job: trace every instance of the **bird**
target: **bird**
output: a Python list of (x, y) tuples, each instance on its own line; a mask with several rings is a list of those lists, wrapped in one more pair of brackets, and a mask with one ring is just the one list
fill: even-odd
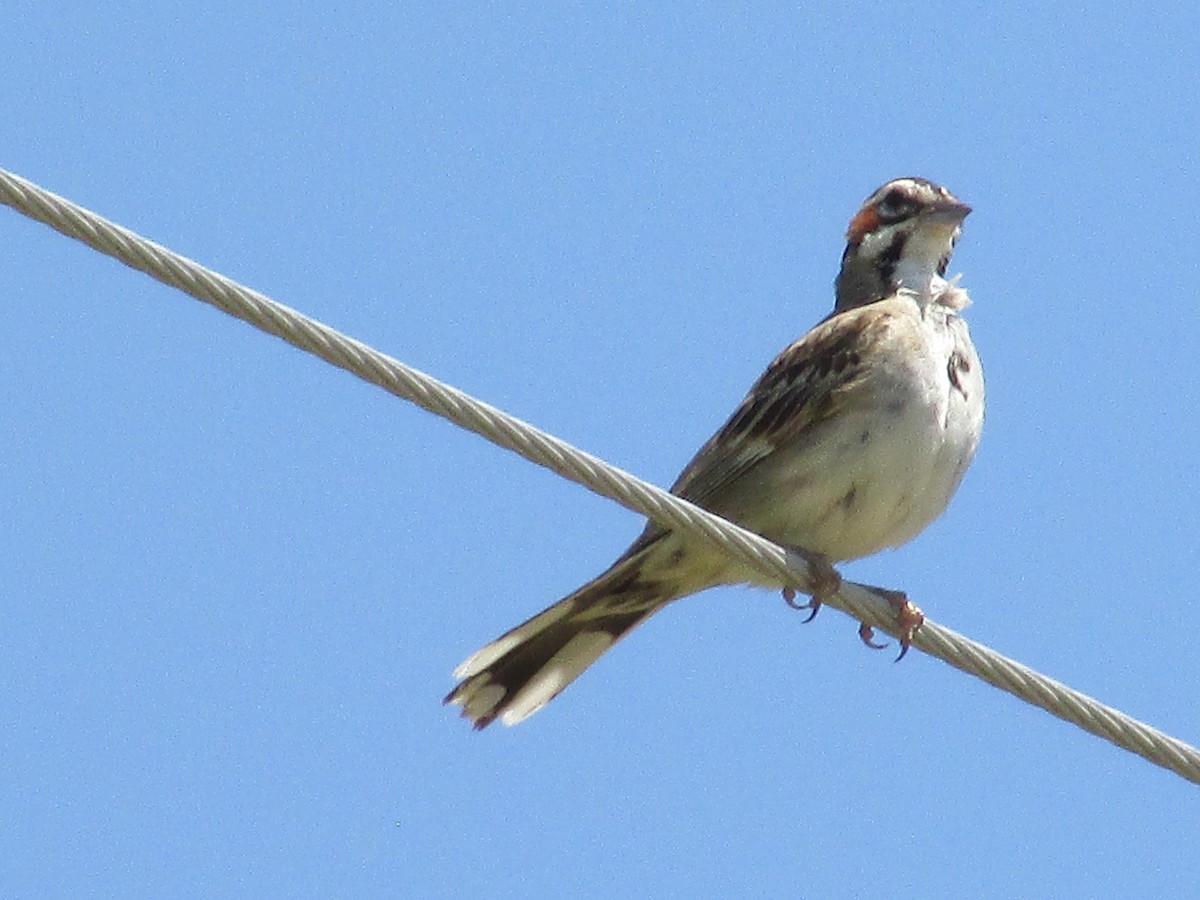
[[(870, 195), (849, 222), (832, 312), (773, 360), (723, 426), (700, 449), (671, 486), (672, 493), (803, 555), (814, 571), (813, 599), (798, 605), (789, 586), (763, 585), (764, 576), (700, 540), (650, 521), (629, 548), (601, 575), (477, 651), (453, 671), (458, 682), (445, 699), (479, 730), (498, 720), (512, 726), (541, 709), (620, 639), (671, 602), (713, 586), (747, 582), (780, 589), (791, 606), (810, 609), (810, 619), (841, 580), (833, 566), (908, 543), (944, 511), (975, 455), (984, 422), (983, 369), (961, 313), (971, 303), (967, 292), (945, 273), (970, 208), (938, 183), (917, 176), (892, 179)], [(900, 592), (884, 592), (900, 614), (903, 654), (924, 617)], [(872, 647), (870, 628), (864, 624), (859, 633)]]

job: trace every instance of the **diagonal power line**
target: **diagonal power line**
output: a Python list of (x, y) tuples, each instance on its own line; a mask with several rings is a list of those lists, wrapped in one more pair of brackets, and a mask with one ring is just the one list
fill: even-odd
[[(763, 584), (807, 589), (814, 583), (807, 566), (799, 556), (576, 448), (567, 443), (299, 313), (0, 168), (0, 201), (25, 215), (347, 371), (666, 526), (699, 535), (761, 573)], [(927, 619), (913, 639), (914, 647), (1200, 785), (1200, 753), (1197, 749)], [(845, 581), (837, 593), (824, 601), (863, 622), (895, 635), (894, 615), (886, 600), (859, 585)]]

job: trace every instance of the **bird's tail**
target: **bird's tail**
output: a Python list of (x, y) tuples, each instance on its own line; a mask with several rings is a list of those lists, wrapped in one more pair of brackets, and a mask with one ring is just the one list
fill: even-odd
[(462, 706), (462, 714), (480, 730), (498, 718), (508, 725), (516, 724), (543, 707), (629, 631), (679, 595), (678, 588), (664, 580), (648, 578), (643, 571), (644, 554), (627, 555), (601, 576), (476, 652), (453, 672), (460, 682), (443, 701)]

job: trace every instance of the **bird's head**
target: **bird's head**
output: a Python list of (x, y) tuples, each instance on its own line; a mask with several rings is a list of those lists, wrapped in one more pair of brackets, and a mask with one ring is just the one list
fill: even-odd
[(906, 177), (888, 182), (872, 194), (850, 221), (841, 269), (836, 281), (836, 312), (861, 306), (891, 295), (901, 289), (911, 290), (926, 300), (933, 298), (939, 286), (945, 286), (944, 276), (963, 221), (972, 210), (944, 188), (924, 178)]

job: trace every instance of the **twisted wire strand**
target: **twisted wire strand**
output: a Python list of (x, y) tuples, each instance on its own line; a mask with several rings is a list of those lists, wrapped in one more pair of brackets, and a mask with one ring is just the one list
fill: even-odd
[[(666, 526), (690, 532), (723, 548), (727, 553), (761, 573), (761, 585), (788, 586), (811, 592), (814, 575), (800, 556), (615, 467), (458, 390), (101, 217), (18, 176), (0, 168), (0, 201), (25, 215), (347, 371)], [(928, 619), (915, 635), (912, 646), (1169, 770), (1200, 785), (1200, 752), (1195, 748)], [(894, 614), (886, 600), (862, 586), (847, 581), (826, 602), (865, 623), (896, 636)]]

